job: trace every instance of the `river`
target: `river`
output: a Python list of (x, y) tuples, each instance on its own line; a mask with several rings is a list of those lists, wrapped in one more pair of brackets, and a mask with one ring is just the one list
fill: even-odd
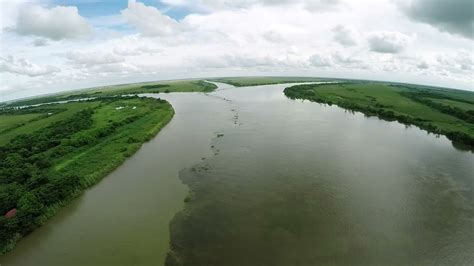
[(219, 83), (219, 89), (212, 93), (173, 93), (148, 96), (165, 98), (173, 105), (176, 114), (170, 123), (151, 141), (147, 143), (133, 156), (97, 185), (63, 209), (43, 226), (19, 242), (13, 251), (0, 258), (0, 265), (159, 265), (164, 262), (170, 240), (169, 221), (174, 252), (168, 262), (179, 260), (190, 265), (341, 265), (352, 264), (375, 265), (422, 265), (445, 264), (468, 265), (474, 262), (474, 206), (473, 202), (474, 172), (474, 157), (472, 153), (455, 149), (445, 137), (436, 137), (416, 128), (348, 112), (338, 107), (288, 99), (283, 95), (284, 84), (239, 88)]

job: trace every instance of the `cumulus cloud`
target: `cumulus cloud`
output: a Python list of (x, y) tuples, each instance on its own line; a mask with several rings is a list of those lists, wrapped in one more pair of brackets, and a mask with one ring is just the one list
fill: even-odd
[(290, 62), (267, 55), (259, 56), (248, 54), (222, 54), (220, 55), (209, 56), (203, 57), (194, 57), (189, 59), (193, 64), (194, 66), (202, 68), (231, 68), (235, 69), (237, 68), (250, 69), (254, 68), (265, 69), (269, 69), (277, 67), (288, 66)]
[(161, 0), (161, 2), (170, 6), (186, 8), (191, 10), (208, 12), (226, 9), (244, 9), (259, 5), (262, 6), (272, 6), (294, 4), (300, 5), (309, 10), (314, 11), (324, 11), (331, 10), (340, 4), (340, 0)]
[(338, 25), (332, 29), (333, 35), (334, 40), (339, 43), (345, 46), (353, 46), (357, 44), (354, 30), (351, 29), (342, 25)]
[(129, 48), (119, 47), (115, 47), (113, 50), (115, 54), (122, 56), (138, 56), (143, 54), (147, 54), (151, 55), (159, 53), (163, 52), (162, 51), (162, 50), (158, 48), (152, 48), (148, 46), (138, 46), (140, 47)]
[(90, 32), (90, 27), (84, 18), (79, 15), (77, 7), (67, 6), (59, 6), (49, 9), (38, 6), (28, 6), (26, 5), (21, 8), (14, 26), (8, 29), (20, 35), (30, 35), (42, 37), (54, 40), (68, 39), (75, 38), (86, 35)]
[(462, 50), (455, 53), (450, 53), (448, 54), (446, 53), (438, 55), (436, 59), (439, 64), (444, 67), (448, 68), (452, 70), (467, 71), (474, 69), (474, 54), (471, 52), (464, 50)]
[(123, 63), (116, 63), (101, 65), (94, 69), (93, 71), (97, 73), (119, 73), (126, 74), (135, 72), (139, 69), (137, 66), (130, 64), (122, 62)]
[(22, 58), (18, 59), (12, 56), (5, 57), (7, 58), (0, 57), (0, 72), (5, 72), (33, 77), (46, 75), (61, 71), (56, 67), (48, 65), (42, 66), (35, 64), (26, 59)]
[(66, 58), (71, 62), (78, 65), (83, 65), (87, 66), (107, 64), (124, 62), (125, 59), (121, 56), (115, 54), (111, 52), (91, 51), (74, 51), (66, 54)]
[(309, 61), (312, 66), (321, 67), (328, 67), (332, 65), (332, 64), (331, 60), (329, 56), (325, 56), (320, 54), (313, 54), (309, 59)]
[(426, 62), (423, 61), (421, 62), (416, 66), (420, 69), (428, 69), (429, 67), (429, 66)]
[(269, 42), (274, 43), (281, 42), (285, 41), (285, 39), (279, 32), (272, 30), (271, 30), (262, 34), (263, 38)]
[(405, 49), (409, 42), (411, 38), (403, 33), (390, 31), (379, 31), (377, 32), (373, 32), (368, 35), (368, 41), (370, 50), (375, 52), (382, 53), (390, 53), (394, 54), (399, 53)]
[(179, 22), (170, 17), (163, 14), (156, 8), (151, 6), (147, 6), (140, 2), (136, 2), (135, 0), (129, 0), (127, 8), (121, 11), (122, 16), (127, 22), (135, 27), (142, 35), (147, 36), (158, 36), (171, 35), (175, 34), (180, 31), (182, 27)]
[(37, 47), (46, 46), (49, 44), (47, 39), (42, 38), (38, 38), (36, 39), (32, 42), (33, 46)]
[(348, 55), (341, 52), (337, 51), (331, 54), (332, 60), (335, 63), (339, 66), (344, 68), (363, 69), (367, 69), (370, 67), (369, 66), (365, 61), (358, 57), (353, 55)]
[(474, 2), (471, 0), (413, 0), (406, 4), (401, 4), (402, 10), (413, 20), (429, 24), (437, 28), (442, 31), (460, 35), (474, 40)]

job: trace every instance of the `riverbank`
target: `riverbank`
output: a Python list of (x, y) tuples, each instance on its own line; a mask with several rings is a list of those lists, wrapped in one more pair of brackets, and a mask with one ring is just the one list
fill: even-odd
[[(140, 148), (143, 143), (148, 141), (153, 137), (170, 121), (174, 114), (172, 106), (165, 100), (134, 97), (122, 97), (120, 98), (105, 98), (81, 102), (67, 103), (9, 111), (0, 115), (10, 118), (11, 124), (2, 124), (3, 129), (0, 136), (4, 142), (0, 148), (0, 153), (4, 159), (0, 165), (0, 179), (2, 183), (0, 194), (1, 209), (0, 226), (0, 250), (2, 254), (12, 249), (18, 240), (43, 224), (62, 207), (109, 174)], [(7, 218), (3, 214), (15, 209), (16, 215)], [(32, 118), (19, 123), (15, 116)]]
[(445, 136), (452, 141), (455, 146), (461, 149), (474, 149), (474, 93), (466, 91), (417, 87), (405, 85), (392, 85), (372, 83), (352, 83), (348, 82), (337, 84), (312, 84), (292, 86), (284, 90), (285, 95), (292, 99), (303, 99), (315, 102), (331, 105), (333, 104), (348, 110), (361, 112), (368, 116), (375, 116), (388, 121), (397, 121), (406, 125), (414, 125), (430, 133)]

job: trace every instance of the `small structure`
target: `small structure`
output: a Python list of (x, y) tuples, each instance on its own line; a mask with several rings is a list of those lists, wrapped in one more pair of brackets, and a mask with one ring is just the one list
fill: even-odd
[(18, 209), (14, 208), (10, 210), (3, 216), (7, 219), (12, 218), (15, 216), (16, 216), (17, 210)]

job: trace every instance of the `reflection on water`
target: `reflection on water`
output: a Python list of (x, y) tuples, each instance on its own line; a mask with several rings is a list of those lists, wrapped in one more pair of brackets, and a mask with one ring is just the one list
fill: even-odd
[(447, 264), (466, 265), (474, 263), (474, 206), (472, 201), (474, 164), (472, 153), (456, 151), (447, 139), (435, 137), (415, 128), (407, 128), (395, 122), (386, 122), (346, 112), (340, 108), (323, 106), (315, 103), (287, 100), (282, 93), (282, 85), (217, 91), (214, 95), (232, 102), (239, 122), (223, 131), (224, 137), (215, 138), (212, 145), (217, 155), (181, 172), (181, 178), (192, 192), (184, 210), (172, 221), (171, 234), (173, 248), (168, 257), (168, 264), (201, 265), (339, 265), (356, 264), (391, 265), (409, 264), (418, 265)]

